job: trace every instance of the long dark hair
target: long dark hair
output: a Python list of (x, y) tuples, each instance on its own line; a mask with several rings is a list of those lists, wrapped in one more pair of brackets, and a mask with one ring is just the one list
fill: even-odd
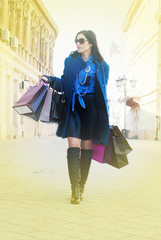
[[(96, 36), (94, 32), (90, 30), (83, 30), (79, 32), (76, 35), (75, 40), (76, 40), (78, 35), (81, 34), (82, 34), (86, 37), (90, 44), (92, 44), (91, 50), (94, 60), (96, 60), (100, 63), (102, 63), (104, 60), (99, 51), (97, 43)], [(70, 54), (71, 55), (74, 57), (76, 57), (78, 55), (78, 51), (75, 51)]]

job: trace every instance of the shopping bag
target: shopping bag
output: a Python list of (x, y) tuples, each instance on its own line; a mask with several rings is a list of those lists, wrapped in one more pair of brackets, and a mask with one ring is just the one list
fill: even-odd
[(93, 154), (92, 159), (100, 163), (106, 163), (112, 166), (117, 168), (121, 168), (127, 165), (128, 163), (127, 155), (132, 149), (131, 147), (123, 135), (120, 130), (117, 126), (111, 126), (110, 129), (109, 142), (107, 146), (96, 143), (93, 143)]
[(44, 97), (43, 99), (38, 107), (36, 111), (30, 114), (25, 114), (24, 117), (29, 118), (33, 120), (38, 122), (40, 117), (40, 113), (41, 114), (45, 99)]
[(107, 159), (103, 162), (107, 162), (110, 165), (117, 168), (121, 168), (127, 165), (128, 163), (127, 154), (124, 147), (123, 148), (123, 144), (120, 145), (120, 141), (119, 137), (113, 136), (111, 136), (112, 144), (112, 157), (109, 159), (107, 161)]
[(120, 148), (120, 149), (124, 150), (123, 149), (125, 150), (127, 154), (131, 152), (132, 150), (132, 149), (128, 142), (121, 131), (118, 126), (114, 125), (112, 125), (111, 127), (110, 125), (110, 130), (112, 135), (116, 137), (118, 137), (117, 140), (118, 143)]
[(112, 142), (111, 135), (110, 133), (108, 146), (102, 145), (103, 144), (94, 143), (93, 141), (93, 154), (92, 159), (95, 160), (100, 163), (106, 163), (111, 161), (112, 157)]
[(50, 118), (51, 106), (52, 99), (53, 89), (50, 89), (50, 87), (47, 91), (46, 97), (44, 102), (42, 110), (40, 116), (39, 120), (43, 122), (48, 122), (46, 123), (50, 122)]
[(48, 88), (48, 85), (47, 85), (40, 80), (36, 85), (32, 87), (13, 105), (14, 110), (19, 114), (22, 115), (31, 115), (37, 111), (40, 104), (44, 98)]
[(100, 163), (103, 163), (104, 155), (105, 150), (106, 146), (101, 144), (93, 143), (93, 147), (91, 148), (93, 148), (93, 152), (92, 159), (95, 160)]

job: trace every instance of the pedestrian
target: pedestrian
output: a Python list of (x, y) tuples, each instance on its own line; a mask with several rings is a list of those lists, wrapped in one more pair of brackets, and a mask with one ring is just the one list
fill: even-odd
[(99, 51), (95, 34), (92, 30), (84, 30), (77, 33), (75, 39), (77, 50), (71, 53), (65, 60), (64, 72), (61, 78), (51, 76), (43, 75), (43, 80), (47, 80), (51, 87), (59, 91), (63, 89), (67, 98), (66, 107), (66, 116), (64, 122), (58, 125), (56, 135), (63, 138), (67, 138), (68, 140), (67, 158), (69, 175), (72, 190), (71, 199), (71, 204), (79, 204), (83, 194), (91, 163), (92, 155), (92, 142), (108, 145), (109, 133), (108, 101), (107, 99), (106, 86), (108, 81), (109, 71), (109, 66), (104, 60)]

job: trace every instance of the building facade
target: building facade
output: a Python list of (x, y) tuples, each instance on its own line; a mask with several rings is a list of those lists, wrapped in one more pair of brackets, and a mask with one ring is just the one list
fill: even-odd
[(55, 126), (38, 123), (17, 114), (12, 108), (13, 104), (22, 96), (29, 87), (35, 85), (42, 74), (53, 75), (53, 53), (55, 41), (58, 33), (58, 28), (41, 0), (0, 0), (0, 139), (23, 137), (51, 134), (55, 131)]
[(142, 139), (161, 140), (161, 0), (134, 0), (127, 14), (126, 19), (124, 23), (122, 28), (125, 33), (126, 37), (126, 47), (127, 58), (125, 74), (129, 80), (134, 78), (137, 80), (137, 84), (134, 95), (139, 98), (139, 103), (140, 107), (131, 109), (128, 111), (127, 120), (127, 129), (130, 130), (130, 138), (135, 136)]

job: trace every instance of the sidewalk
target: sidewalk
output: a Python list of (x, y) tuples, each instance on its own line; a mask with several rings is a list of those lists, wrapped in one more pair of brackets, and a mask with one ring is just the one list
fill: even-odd
[(69, 179), (67, 169), (66, 155), (67, 141), (54, 137), (41, 137), (41, 138), (10, 140), (0, 142), (0, 239), (3, 240), (108, 240), (161, 240), (161, 178), (160, 174), (161, 164), (161, 142), (134, 140), (129, 141), (134, 150), (128, 155), (129, 165), (119, 170), (112, 167), (106, 164), (102, 165), (93, 160), (85, 192), (84, 199), (79, 206), (70, 204), (70, 190)]

